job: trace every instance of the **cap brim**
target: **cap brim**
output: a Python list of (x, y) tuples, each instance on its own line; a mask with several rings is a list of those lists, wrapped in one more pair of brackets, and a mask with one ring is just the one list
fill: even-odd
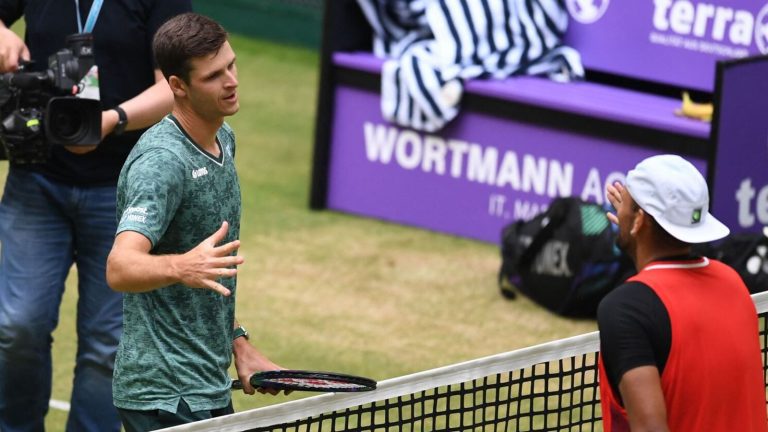
[(660, 226), (671, 235), (681, 241), (692, 244), (709, 242), (721, 239), (729, 235), (730, 231), (729, 228), (710, 214), (708, 213), (701, 223), (690, 227), (675, 225), (661, 218), (655, 218)]

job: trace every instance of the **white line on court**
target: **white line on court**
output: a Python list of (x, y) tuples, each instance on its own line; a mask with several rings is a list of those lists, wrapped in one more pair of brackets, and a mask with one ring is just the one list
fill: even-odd
[(65, 411), (70, 411), (70, 404), (69, 402), (52, 399), (49, 402), (49, 406), (54, 409)]

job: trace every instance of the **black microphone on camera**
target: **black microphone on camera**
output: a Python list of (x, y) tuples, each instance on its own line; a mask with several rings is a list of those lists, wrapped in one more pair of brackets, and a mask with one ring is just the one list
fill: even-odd
[(14, 73), (4, 73), (0, 79), (3, 85), (13, 88), (24, 90), (33, 90), (40, 89), (44, 83), (48, 82), (49, 78), (47, 74), (42, 72), (18, 72)]

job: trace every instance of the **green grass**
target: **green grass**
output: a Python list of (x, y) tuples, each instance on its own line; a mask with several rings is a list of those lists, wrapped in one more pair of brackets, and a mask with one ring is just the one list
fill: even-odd
[[(243, 195), (242, 250), (247, 262), (240, 269), (237, 303), (238, 319), (252, 332), (252, 340), (272, 359), (285, 367), (335, 370), (385, 379), (595, 330), (595, 322), (568, 320), (552, 315), (523, 298), (511, 303), (501, 297), (495, 284), (499, 258), (498, 246), (328, 211), (316, 212), (308, 209), (308, 199), (319, 58), (316, 52), (233, 36), (232, 44), (238, 56), (241, 111), (230, 120), (238, 139), (237, 161)], [(55, 399), (69, 400), (75, 351), (74, 320), (76, 288), (69, 282), (54, 343)], [(247, 396), (236, 392), (234, 401), (238, 411), (309, 395), (295, 392), (291, 397)], [(52, 409), (46, 422), (49, 431), (63, 431), (66, 415)], [(0, 171), (6, 170), (7, 163), (1, 162)]]

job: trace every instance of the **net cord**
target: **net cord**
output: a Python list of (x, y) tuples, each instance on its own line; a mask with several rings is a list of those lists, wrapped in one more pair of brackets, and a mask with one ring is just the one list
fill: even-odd
[[(372, 402), (385, 400), (439, 387), (461, 383), (495, 374), (519, 369), (544, 362), (597, 352), (599, 348), (598, 331), (576, 336), (521, 349), (381, 381), (375, 391), (364, 393), (331, 393), (246, 411), (227, 416), (164, 429), (163, 432), (234, 432), (281, 423), (286, 423)], [(768, 311), (768, 291), (752, 295), (758, 314)]]

